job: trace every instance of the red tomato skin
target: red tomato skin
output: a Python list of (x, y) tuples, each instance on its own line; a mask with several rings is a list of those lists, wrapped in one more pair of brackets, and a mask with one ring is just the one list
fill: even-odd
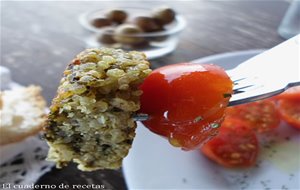
[(220, 128), (218, 135), (214, 137), (209, 141), (201, 148), (201, 152), (209, 158), (217, 163), (222, 166), (230, 168), (240, 168), (249, 167), (253, 166), (256, 162), (257, 157), (258, 153), (258, 141), (256, 135), (243, 121), (236, 119), (229, 118), (225, 119)]
[(224, 94), (232, 94), (232, 82), (223, 69), (214, 65), (205, 65), (185, 63), (181, 63), (163, 67), (153, 71), (145, 80), (141, 86), (143, 93), (141, 97), (141, 107), (140, 112), (150, 115), (150, 119), (143, 122), (146, 127), (155, 133), (168, 138), (171, 144), (175, 146), (181, 147), (185, 150), (190, 150), (199, 147), (202, 142), (217, 132), (216, 125), (222, 121), (225, 109), (229, 101), (229, 97), (224, 97)]

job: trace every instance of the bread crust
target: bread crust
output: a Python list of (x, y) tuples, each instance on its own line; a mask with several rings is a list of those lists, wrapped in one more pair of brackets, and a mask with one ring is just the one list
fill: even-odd
[[(45, 107), (46, 109), (46, 102), (41, 94), (41, 87), (32, 85), (27, 87), (19, 87), (21, 88), (1, 92), (1, 100), (2, 104), (1, 109), (1, 113), (6, 111), (5, 107), (6, 105), (5, 98), (6, 94), (8, 96), (12, 93), (24, 93), (24, 97), (27, 98), (23, 100), (30, 103), (33, 108), (34, 106), (35, 115), (30, 118), (20, 116), (16, 116), (19, 121), (13, 123), (14, 125), (7, 125), (1, 121), (0, 126), (0, 145), (5, 145), (19, 142), (29, 137), (37, 134), (43, 127), (46, 120)], [(35, 125), (27, 127), (20, 127), (20, 122), (23, 122), (28, 119), (34, 119)], [(16, 117), (12, 115), (13, 119)], [(29, 112), (32, 110), (26, 110)], [(17, 106), (19, 105), (14, 105)]]

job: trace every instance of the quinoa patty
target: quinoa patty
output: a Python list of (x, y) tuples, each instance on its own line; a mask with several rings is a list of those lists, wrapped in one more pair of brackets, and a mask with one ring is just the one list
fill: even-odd
[(122, 159), (127, 155), (132, 143), (135, 133), (136, 124), (132, 118), (135, 113), (140, 107), (139, 98), (142, 92), (139, 88), (144, 79), (151, 71), (149, 68), (149, 63), (143, 53), (133, 51), (128, 52), (118, 49), (103, 48), (99, 49), (88, 49), (82, 52), (68, 65), (58, 88), (57, 95), (53, 100), (51, 105), (47, 123), (45, 127), (45, 138), (48, 142), (50, 149), (48, 155), (48, 160), (56, 162), (58, 169), (66, 165), (71, 161), (78, 163), (79, 170), (90, 171), (100, 169), (116, 169), (120, 167), (122, 163)]

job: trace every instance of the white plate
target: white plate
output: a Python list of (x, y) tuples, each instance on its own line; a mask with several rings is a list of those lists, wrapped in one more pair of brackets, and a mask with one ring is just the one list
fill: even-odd
[[(177, 148), (172, 147), (166, 140), (152, 133), (139, 122), (137, 130), (137, 134), (129, 154), (124, 161), (123, 170), (127, 184), (129, 189), (197, 189), (236, 190), (243, 189), (248, 190), (287, 189), (300, 190), (300, 131), (293, 128), (282, 123), (277, 131), (267, 136), (265, 142), (261, 147), (257, 165), (249, 169), (226, 169), (209, 160), (198, 151), (185, 152)], [(196, 60), (197, 63), (214, 63), (220, 65), (226, 69), (230, 69), (242, 62), (259, 53), (262, 50), (255, 50), (253, 51), (246, 51), (229, 53), (212, 56)]]

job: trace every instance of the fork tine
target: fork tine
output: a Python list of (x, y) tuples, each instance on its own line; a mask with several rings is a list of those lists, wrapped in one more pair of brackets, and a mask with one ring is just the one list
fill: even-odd
[[(243, 80), (247, 78), (239, 78), (241, 79), (237, 79), (233, 81), (234, 85), (238, 84), (238, 82)], [(231, 76), (230, 78), (232, 78)]]
[(253, 85), (249, 85), (241, 87), (234, 89), (233, 90), (233, 94), (237, 94), (240, 93), (245, 92), (246, 87), (247, 88), (255, 86)]

